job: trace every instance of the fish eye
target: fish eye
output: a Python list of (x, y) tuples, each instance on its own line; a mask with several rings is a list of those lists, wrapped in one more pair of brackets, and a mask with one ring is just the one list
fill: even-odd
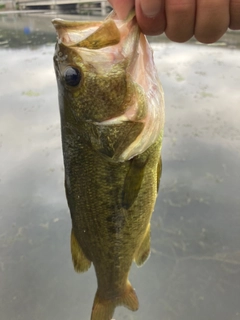
[(68, 67), (65, 71), (64, 75), (65, 81), (68, 86), (72, 86), (72, 87), (76, 86), (80, 83), (81, 79), (81, 75), (80, 71), (76, 68), (72, 67)]

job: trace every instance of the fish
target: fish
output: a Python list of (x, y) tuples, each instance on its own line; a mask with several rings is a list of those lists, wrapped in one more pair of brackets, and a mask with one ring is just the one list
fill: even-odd
[(54, 56), (54, 64), (58, 88), (63, 156), (65, 172), (65, 191), (72, 222), (71, 241), (71, 251), (74, 269), (80, 273), (88, 270), (93, 264), (97, 280), (97, 289), (92, 307), (91, 320), (111, 320), (116, 306), (123, 306), (135, 312), (139, 307), (139, 302), (135, 291), (128, 278), (129, 273), (133, 260), (139, 267), (148, 259), (150, 252), (150, 221), (157, 197), (162, 167), (161, 152), (164, 124), (164, 94), (153, 59), (153, 52), (145, 36), (140, 30), (133, 11), (125, 20), (119, 20), (116, 14), (113, 10), (104, 21), (67, 21), (57, 18), (52, 21), (57, 33), (57, 40)]

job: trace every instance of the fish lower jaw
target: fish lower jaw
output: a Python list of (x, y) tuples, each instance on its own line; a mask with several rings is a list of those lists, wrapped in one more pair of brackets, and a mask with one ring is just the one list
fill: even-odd
[(118, 124), (120, 124), (124, 122), (129, 121), (136, 122), (145, 123), (145, 119), (137, 120), (127, 117), (124, 113), (124, 115), (114, 118), (113, 118), (99, 122), (94, 122), (95, 125), (102, 126), (108, 126)]
[(109, 125), (120, 124), (126, 121), (141, 122), (143, 123), (147, 120), (143, 119), (139, 119), (138, 114), (138, 104), (139, 103), (135, 102), (129, 107), (128, 107), (124, 114), (121, 115), (116, 117), (99, 122), (95, 122), (96, 125)]

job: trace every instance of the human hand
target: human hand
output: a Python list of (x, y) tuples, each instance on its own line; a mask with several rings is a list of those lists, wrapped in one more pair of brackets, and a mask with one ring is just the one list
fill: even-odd
[(240, 30), (240, 0), (109, 0), (118, 16), (121, 19), (125, 19), (130, 10), (135, 6), (136, 17), (141, 30), (148, 35), (157, 35), (165, 32), (168, 38), (173, 41), (180, 42), (184, 42), (188, 40), (193, 36), (199, 41), (203, 43), (212, 43), (216, 41), (226, 32), (228, 28), (235, 30)]

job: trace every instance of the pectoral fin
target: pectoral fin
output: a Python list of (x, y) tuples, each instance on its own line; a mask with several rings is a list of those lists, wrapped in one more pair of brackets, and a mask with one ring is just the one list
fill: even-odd
[(124, 184), (122, 196), (122, 204), (123, 208), (128, 209), (132, 206), (137, 197), (141, 187), (143, 178), (144, 176), (144, 172), (146, 164), (147, 164), (148, 158), (143, 161), (143, 160), (137, 157), (134, 158), (128, 161), (131, 163), (125, 179)]
[(91, 261), (88, 260), (85, 256), (82, 250), (75, 237), (73, 230), (72, 229), (71, 236), (71, 249), (72, 259), (75, 271), (81, 273), (79, 272), (84, 272), (88, 270), (89, 269), (91, 265)]
[(135, 263), (138, 265), (136, 266), (141, 266), (148, 258), (150, 254), (150, 222), (149, 224), (146, 231), (145, 235), (142, 242), (140, 246), (136, 252), (134, 257)]

